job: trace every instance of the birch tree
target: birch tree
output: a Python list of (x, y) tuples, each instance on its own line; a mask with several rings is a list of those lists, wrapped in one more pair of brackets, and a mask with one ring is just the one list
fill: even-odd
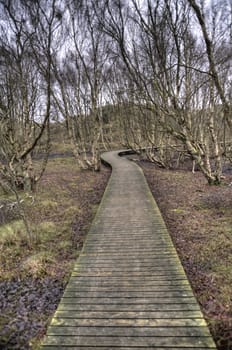
[[(2, 65), (1, 76), (1, 118), (0, 122), (1, 142), (0, 146), (1, 158), (1, 184), (4, 189), (15, 187), (28, 191), (34, 191), (36, 184), (42, 175), (45, 168), (48, 154), (49, 138), (49, 123), (51, 115), (51, 55), (54, 32), (60, 20), (57, 16), (56, 0), (52, 0), (48, 2), (36, 1), (32, 3), (27, 1), (19, 0), (13, 3), (9, 1), (2, 1), (1, 6), (3, 17), (1, 24), (1, 61)], [(33, 154), (42, 146), (45, 156), (40, 169), (36, 172), (33, 162)]]
[[(153, 125), (159, 125), (159, 133), (161, 137), (154, 137), (153, 127), (147, 128), (145, 140), (151, 140), (152, 149), (155, 143), (162, 150), (168, 146), (170, 141), (175, 147), (180, 145), (198, 165), (210, 184), (220, 184), (222, 165), (219, 143), (218, 116), (215, 112), (218, 108), (217, 90), (223, 104), (224, 115), (228, 115), (229, 108), (224, 96), (213, 60), (208, 70), (207, 60), (211, 54), (208, 48), (206, 57), (204, 46), (197, 35), (193, 30), (193, 13), (188, 1), (167, 0), (147, 1), (142, 4), (136, 0), (132, 0), (129, 7), (121, 0), (115, 2), (105, 1), (102, 12), (98, 16), (104, 31), (117, 43), (118, 52), (127, 72), (129, 78), (136, 87), (132, 103), (142, 110), (149, 110), (153, 115)], [(144, 113), (140, 113), (140, 129), (144, 127)], [(163, 154), (159, 152), (159, 163), (165, 166)], [(202, 113), (204, 117), (199, 124), (197, 120)], [(212, 111), (212, 106), (217, 107)], [(155, 156), (153, 161), (157, 161)]]
[(62, 61), (62, 66), (59, 70), (55, 69), (55, 73), (58, 84), (58, 93), (56, 96), (56, 106), (65, 117), (68, 134), (73, 148), (74, 155), (81, 168), (86, 169), (93, 169), (97, 172), (100, 168), (99, 142), (104, 142), (102, 111), (101, 107), (104, 102), (103, 97), (103, 93), (105, 81), (106, 67), (109, 51), (109, 42), (102, 31), (98, 27), (94, 10), (94, 2), (90, 1), (84, 1), (80, 3), (73, 3), (69, 5), (66, 25), (67, 27), (67, 40), (65, 60)]

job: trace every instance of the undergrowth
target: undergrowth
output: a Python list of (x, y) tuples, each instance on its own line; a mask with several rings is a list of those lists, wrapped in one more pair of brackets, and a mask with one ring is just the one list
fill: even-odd
[[(101, 172), (96, 174), (88, 171), (81, 171), (75, 163), (74, 158), (54, 158), (49, 161), (47, 168), (36, 193), (29, 196), (20, 193), (24, 212), (33, 238), (29, 241), (23, 220), (11, 211), (10, 217), (7, 210), (2, 217), (0, 228), (0, 315), (0, 349), (28, 349), (35, 348), (44, 332), (49, 319), (56, 308), (72, 269), (74, 263), (83, 245), (83, 241), (100, 201), (110, 173), (108, 169), (103, 168)], [(4, 195), (1, 199), (8, 203), (13, 203), (15, 198)]]
[(232, 280), (232, 191), (231, 185), (232, 175), (227, 174), (223, 186), (210, 186), (206, 184), (203, 175), (198, 172), (194, 174), (184, 171), (161, 170), (150, 164), (142, 163), (150, 187), (162, 213), (193, 289), (219, 349), (224, 350), (232, 350), (232, 296), (231, 292)]

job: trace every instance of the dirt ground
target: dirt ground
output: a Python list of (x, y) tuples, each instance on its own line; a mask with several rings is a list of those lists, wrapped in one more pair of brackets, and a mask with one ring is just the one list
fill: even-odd
[(74, 263), (83, 245), (83, 241), (92, 221), (110, 175), (110, 170), (102, 165), (102, 171), (97, 173), (89, 171), (80, 171), (72, 158), (62, 159), (58, 158), (50, 160), (32, 204), (30, 199), (25, 202), (25, 212), (34, 236), (33, 244), (29, 247), (20, 221), (14, 220), (8, 216), (1, 219), (7, 223), (10, 219), (9, 226), (5, 226), (4, 230), (10, 228), (17, 228), (16, 233), (9, 230), (8, 236), (4, 241), (0, 233), (0, 350), (11, 350), (16, 349), (20, 350), (37, 348), (46, 330), (47, 325), (56, 309), (70, 275)]
[[(31, 248), (20, 235), (19, 228), (16, 236), (1, 242), (0, 236), (0, 349), (35, 349), (45, 332), (46, 326), (57, 306), (69, 277), (74, 262), (78, 255), (103, 193), (111, 171), (103, 166), (100, 173), (81, 171), (75, 165), (72, 158), (66, 159), (54, 159), (50, 161), (39, 188), (33, 205), (27, 204), (25, 208), (36, 237), (35, 244)], [(140, 162), (151, 189), (159, 206), (197, 298), (220, 350), (232, 350), (232, 267), (232, 175), (227, 174), (224, 184), (216, 187), (207, 185), (206, 181), (200, 173), (193, 174), (189, 171), (178, 171), (162, 170), (147, 162)]]
[(163, 170), (148, 162), (142, 161), (139, 163), (143, 169), (151, 190), (158, 204), (177, 250), (183, 265), (205, 317), (209, 324), (211, 332), (220, 350), (232, 350), (232, 175), (227, 173), (224, 182), (221, 186), (209, 186), (200, 172), (193, 174), (189, 171), (181, 170)]

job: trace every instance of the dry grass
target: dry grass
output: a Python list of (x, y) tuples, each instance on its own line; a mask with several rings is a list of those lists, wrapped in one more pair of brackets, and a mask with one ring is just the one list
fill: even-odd
[[(22, 219), (17, 219), (9, 222), (8, 218), (4, 218), (4, 224), (0, 226), (0, 292), (1, 296), (0, 305), (0, 349), (25, 349), (34, 348), (44, 332), (47, 321), (54, 311), (61, 296), (62, 292), (72, 270), (73, 265), (82, 247), (84, 238), (92, 221), (110, 174), (109, 169), (103, 168), (99, 174), (87, 171), (81, 171), (76, 164), (74, 158), (51, 158), (34, 198), (21, 194), (24, 212), (28, 222), (33, 239), (32, 244), (29, 244), (28, 237)], [(14, 198), (8, 198), (12, 202)]]
[(179, 171), (161, 170), (148, 163), (142, 163), (143, 168), (151, 189), (163, 215), (185, 269), (204, 314), (208, 322), (219, 349), (224, 350), (232, 349), (232, 295), (231, 291), (232, 281), (232, 188), (230, 185), (232, 179), (232, 175), (227, 175), (224, 185), (218, 186), (209, 186), (204, 177), (198, 171), (195, 175), (187, 171)]
[[(70, 254), (70, 247), (72, 246), (73, 259), (77, 257), (77, 248), (81, 246), (80, 242), (83, 238), (83, 232), (78, 232), (84, 228), (85, 233), (89, 227), (82, 223), (87, 216), (89, 223), (89, 216), (93, 216), (95, 208), (98, 193), (96, 191), (99, 179), (101, 182), (101, 174), (95, 174), (92, 172), (86, 172), (80, 171), (73, 158), (60, 158), (50, 160), (44, 176), (33, 199), (22, 194), (24, 211), (28, 222), (33, 239), (32, 246), (28, 246), (27, 241), (27, 234), (22, 220), (16, 220), (0, 226), (0, 246), (2, 247), (1, 262), (1, 266), (3, 266), (2, 275), (14, 276), (19, 267), (19, 259), (21, 266), (24, 266), (24, 260), (29, 257), (48, 250), (54, 260), (60, 259), (60, 254), (66, 255), (64, 245)], [(9, 250), (14, 257), (17, 253), (17, 263), (8, 263), (8, 258)], [(18, 248), (26, 246), (22, 253), (18, 252)], [(45, 269), (49, 275), (49, 267), (50, 261)], [(78, 229), (77, 224), (78, 222), (80, 226)], [(57, 247), (57, 242), (61, 243)], [(70, 242), (65, 244), (62, 242)]]

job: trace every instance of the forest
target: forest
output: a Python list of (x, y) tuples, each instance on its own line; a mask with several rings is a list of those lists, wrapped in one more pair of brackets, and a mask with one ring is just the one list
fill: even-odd
[[(216, 229), (209, 229), (215, 239), (211, 252), (207, 252), (207, 240), (202, 246), (194, 245), (192, 256), (204, 248), (206, 252), (191, 262), (193, 285), (201, 291), (203, 308), (211, 326), (211, 330), (220, 349), (232, 349), (232, 304), (230, 286), (231, 278), (232, 224), (232, 207), (231, 197), (232, 173), (232, 4), (229, 0), (0, 0), (0, 253), (0, 292), (4, 297), (0, 305), (0, 349), (35, 349), (44, 333), (49, 318), (54, 311), (99, 203), (111, 171), (101, 164), (100, 154), (106, 150), (131, 149), (136, 153), (131, 158), (141, 165), (170, 230), (176, 234), (181, 220), (193, 225), (187, 214), (192, 210), (201, 211), (201, 217), (194, 220), (201, 222), (207, 235), (207, 228), (214, 220)], [(206, 273), (207, 277), (196, 277), (193, 272), (195, 264), (202, 264), (207, 270), (211, 253), (215, 256), (215, 267), (222, 258), (223, 264), (214, 274)], [(187, 266), (190, 262), (187, 257), (189, 248), (177, 239), (176, 243)], [(182, 207), (187, 197), (186, 208), (193, 199), (201, 201), (204, 194), (207, 202), (196, 204), (186, 212)], [(35, 297), (42, 298), (35, 317)], [(174, 186), (182, 197), (170, 197)], [(219, 302), (215, 308), (208, 304), (211, 297)], [(15, 294), (21, 297), (19, 311)], [(204, 293), (196, 286), (205, 283)], [(205, 295), (209, 283), (211, 295)], [(222, 230), (220, 240), (218, 232), (220, 225)], [(53, 300), (50, 310), (47, 301)], [(55, 298), (51, 290), (55, 290)]]

